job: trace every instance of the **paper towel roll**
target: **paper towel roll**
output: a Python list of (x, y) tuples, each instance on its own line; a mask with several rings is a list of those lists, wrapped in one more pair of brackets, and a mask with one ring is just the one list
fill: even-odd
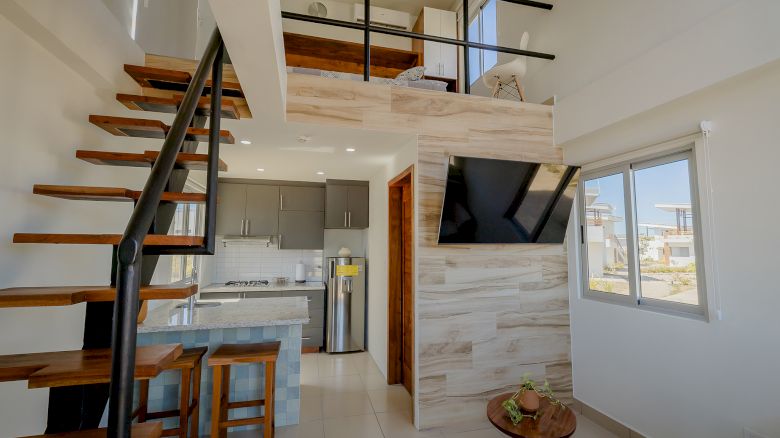
[(300, 262), (296, 265), (295, 276), (295, 281), (298, 282), (305, 282), (306, 278), (305, 271), (305, 265), (301, 262)]

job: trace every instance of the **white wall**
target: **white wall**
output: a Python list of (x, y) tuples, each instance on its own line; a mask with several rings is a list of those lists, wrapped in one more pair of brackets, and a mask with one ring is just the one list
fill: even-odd
[[(135, 40), (142, 49), (147, 53), (191, 59), (199, 59), (205, 44), (200, 40), (205, 38), (206, 44), (211, 31), (198, 33), (200, 27), (213, 29), (213, 18), (209, 10), (202, 8), (207, 0), (101, 0), (115, 16), (119, 25), (129, 36), (132, 32), (133, 10), (134, 6), (137, 11), (135, 19), (136, 25)], [(202, 49), (196, 52), (196, 48)]]
[(780, 26), (776, 25), (780, 12), (780, 2), (773, 0), (660, 0), (651, 2), (603, 0), (583, 2), (569, 0), (556, 2), (554, 10), (543, 15), (531, 37), (532, 47), (557, 55), (554, 61), (529, 61), (530, 70), (526, 84), (529, 100), (537, 103), (557, 94), (555, 138), (557, 143), (563, 143), (660, 105), (764, 64), (780, 57)]
[[(115, 233), (123, 231), (133, 204), (96, 203), (64, 200), (31, 195), (34, 183), (141, 187), (149, 170), (92, 165), (75, 159), (76, 148), (141, 151), (149, 147), (148, 142), (114, 137), (87, 123), (88, 114), (130, 115), (120, 104), (106, 96), (101, 88), (114, 79), (103, 61), (89, 62), (90, 56), (105, 52), (109, 58), (119, 60), (112, 68), (121, 73), (121, 62), (137, 62), (142, 53), (122, 31), (117, 33), (128, 40), (115, 39), (111, 32), (104, 32), (105, 21), (91, 22), (92, 18), (112, 16), (100, 1), (83, 3), (83, 11), (58, 1), (48, 2), (34, 1), (17, 8), (13, 2), (4, 2), (0, 8), (0, 51), (14, 61), (0, 63), (0, 82), (14, 85), (3, 88), (3, 105), (0, 109), (0, 148), (5, 156), (0, 162), (0, 205), (4, 206), (0, 220), (0, 287), (58, 285), (109, 284), (111, 247), (35, 245), (11, 244), (13, 232), (56, 232)], [(81, 349), (85, 304), (65, 307), (0, 309), (0, 354)], [(42, 434), (46, 423), (48, 390), (28, 390), (25, 382), (0, 383), (0, 422), (3, 436)], [(114, 88), (113, 92), (136, 92), (134, 88)]]
[(778, 115), (780, 111), (780, 60), (657, 108), (565, 145), (565, 160), (580, 164), (696, 131), (700, 120), (709, 119), (715, 124), (709, 140), (711, 186), (700, 189), (712, 191), (715, 245), (714, 272), (719, 284), (716, 290), (707, 291), (722, 305), (723, 320), (699, 321), (579, 298), (575, 239), (570, 239), (571, 309), (574, 391), (577, 398), (647, 436), (656, 438), (699, 437), (722, 438), (740, 437), (744, 426), (771, 437), (780, 437), (780, 417), (776, 414), (780, 401), (780, 349), (776, 348), (780, 328), (776, 246), (780, 240), (777, 219), (780, 215), (773, 175), (780, 160)]
[[(368, 350), (382, 372), (386, 377), (387, 373), (387, 354), (388, 322), (387, 318), (388, 300), (388, 193), (387, 183), (411, 165), (416, 164), (417, 156), (417, 142), (416, 138), (407, 143), (394, 157), (384, 170), (377, 173), (370, 181), (370, 208), (368, 236), (368, 259), (369, 263), (368, 290)], [(415, 192), (417, 185), (415, 180)]]

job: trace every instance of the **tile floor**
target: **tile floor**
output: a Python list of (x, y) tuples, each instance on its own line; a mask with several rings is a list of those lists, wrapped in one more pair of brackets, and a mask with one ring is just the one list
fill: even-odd
[[(485, 427), (477, 430), (450, 432), (437, 430), (421, 432), (416, 430), (411, 421), (411, 398), (401, 385), (387, 386), (385, 379), (368, 353), (355, 353), (338, 355), (316, 354), (304, 354), (301, 361), (301, 421), (299, 425), (277, 428), (276, 438), (500, 438), (504, 436), (486, 422)], [(586, 418), (578, 415), (578, 428), (574, 438), (615, 438), (615, 436)], [(230, 434), (230, 438), (242, 438), (257, 435), (257, 431)]]

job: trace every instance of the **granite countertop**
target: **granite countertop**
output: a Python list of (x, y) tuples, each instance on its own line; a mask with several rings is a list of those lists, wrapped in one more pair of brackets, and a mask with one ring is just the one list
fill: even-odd
[(291, 282), (286, 285), (279, 286), (272, 283), (268, 286), (226, 286), (220, 283), (212, 284), (200, 288), (200, 292), (205, 292), (209, 293), (218, 292), (239, 292), (262, 291), (274, 292), (279, 291), (295, 291), (318, 290), (324, 290), (325, 286), (323, 282), (313, 282), (299, 283)]
[(143, 323), (138, 325), (138, 333), (148, 333), (168, 331), (181, 331), (234, 328), (305, 324), (309, 322), (308, 305), (305, 297), (283, 297), (279, 298), (265, 298), (218, 300), (208, 300), (209, 303), (222, 303), (215, 307), (197, 307), (191, 311), (186, 308), (175, 308), (179, 304), (188, 302), (185, 300), (173, 300), (151, 310)]

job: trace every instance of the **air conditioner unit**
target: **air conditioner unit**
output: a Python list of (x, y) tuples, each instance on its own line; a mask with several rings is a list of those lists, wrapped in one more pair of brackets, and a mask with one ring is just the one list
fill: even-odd
[[(408, 30), (410, 22), (410, 15), (405, 12), (371, 6), (370, 13), (371, 25), (373, 25), (402, 30)], [(364, 12), (364, 4), (354, 4), (354, 20), (359, 23), (365, 23)]]

